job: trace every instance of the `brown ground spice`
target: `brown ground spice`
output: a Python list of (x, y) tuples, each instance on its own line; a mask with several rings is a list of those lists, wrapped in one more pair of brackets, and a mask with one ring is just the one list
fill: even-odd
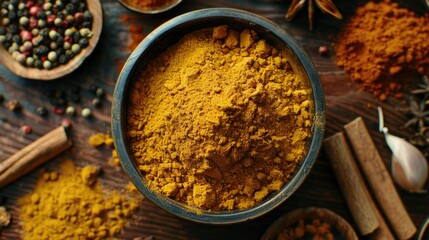
[(197, 31), (187, 35), (157, 58), (143, 71), (132, 89), (128, 117), (128, 135), (134, 156), (150, 187), (157, 192), (196, 207), (214, 210), (250, 208), (274, 191), (278, 190), (291, 178), (297, 167), (305, 157), (312, 124), (312, 93), (308, 82), (294, 71), (288, 60), (288, 54), (272, 47), (264, 40), (259, 38), (254, 31), (244, 30), (240, 32), (221, 26), (216, 28)]
[(350, 75), (351, 79), (359, 84), (360, 88), (368, 91), (383, 100), (391, 93), (398, 93), (411, 78), (416, 74), (429, 74), (429, 14), (419, 17), (413, 12), (404, 8), (400, 8), (398, 3), (394, 3), (389, 0), (384, 0), (378, 3), (369, 2), (356, 10), (355, 16), (351, 18), (338, 37), (338, 43), (334, 45), (337, 65), (343, 67)]

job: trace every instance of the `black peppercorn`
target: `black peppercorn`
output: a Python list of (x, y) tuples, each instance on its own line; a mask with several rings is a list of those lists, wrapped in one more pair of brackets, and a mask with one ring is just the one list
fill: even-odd
[(17, 7), (20, 2), (20, 0), (10, 0), (10, 4), (11, 4), (16, 7), (16, 5)]
[(3, 94), (0, 93), (0, 102), (1, 104), (4, 100), (4, 98)]
[(11, 43), (12, 41), (13, 34), (12, 34), (9, 32), (5, 34), (5, 42), (7, 42)]
[(84, 20), (87, 21), (91, 21), (92, 19), (92, 15), (87, 9), (84, 13)]
[(82, 48), (87, 47), (89, 44), (88, 39), (84, 38), (83, 38), (79, 40), (79, 44), (81, 47)]
[(36, 108), (36, 112), (41, 116), (47, 116), (48, 112), (48, 110), (43, 106)]
[(62, 12), (58, 12), (60, 13), (57, 13), (57, 18), (64, 19), (65, 19), (66, 13)]
[(35, 59), (34, 66), (39, 69), (43, 69), (43, 62), (41, 60), (37, 59), (36, 61)]
[(0, 26), (0, 35), (5, 35), (7, 32), (5, 28), (6, 27)]
[(77, 43), (78, 41), (79, 43), (80, 37), (80, 33), (79, 32), (75, 32), (74, 34), (73, 32), (73, 41)]
[(15, 33), (16, 35), (19, 31), (19, 29), (18, 25), (11, 25), (9, 28), (9, 32), (14, 35)]
[(66, 10), (68, 14), (74, 14), (76, 12), (76, 8), (75, 8), (74, 4), (73, 4), (70, 3), (66, 5), (65, 10)]
[(39, 56), (42, 56), (47, 55), (47, 54), (49, 50), (49, 48), (47, 46), (43, 45), (40, 46), (35, 49), (34, 48), (34, 53)]
[(84, 2), (80, 2), (82, 3), (79, 3), (78, 12), (82, 12), (85, 11), (86, 7), (87, 8), (85, 3)]
[(49, 39), (49, 29), (45, 28), (39, 31), (39, 35), (42, 36), (43, 40), (45, 40)]
[(12, 11), (9, 11), (8, 18), (10, 21), (13, 21), (17, 19), (17, 15), (16, 12)]
[(19, 35), (15, 35), (11, 38), (13, 39), (11, 40), (19, 45), (22, 43), (22, 40), (20, 36)]
[(92, 25), (91, 21), (84, 21), (82, 25), (83, 28), (91, 28), (92, 26)]
[(68, 62), (67, 56), (63, 54), (62, 56), (61, 54), (58, 60), (60, 64), (64, 64)]
[(56, 42), (58, 45), (59, 46), (63, 46), (64, 42), (64, 38), (61, 36), (59, 36), (56, 41)]
[(21, 10), (18, 10), (17, 13), (18, 18), (19, 17), (26, 16), (25, 11)]
[(43, 11), (39, 11), (37, 14), (37, 18), (40, 19), (45, 19), (46, 17), (46, 13)]
[(11, 43), (9, 42), (3, 42), (3, 44), (4, 48), (8, 49), (11, 45)]
[(79, 103), (81, 99), (80, 95), (76, 93), (72, 93), (70, 96), (71, 101), (75, 103)]

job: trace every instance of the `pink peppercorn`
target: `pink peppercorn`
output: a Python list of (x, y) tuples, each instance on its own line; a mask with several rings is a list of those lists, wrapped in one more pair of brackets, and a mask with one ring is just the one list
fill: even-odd
[(24, 133), (28, 134), (32, 132), (32, 128), (31, 127), (27, 125), (23, 125), (21, 128), (21, 129)]
[(81, 12), (77, 12), (74, 14), (74, 18), (76, 22), (82, 22), (84, 19), (84, 14)]
[(25, 4), (26, 8), (30, 8), (34, 5), (34, 1), (30, 0), (27, 0)]
[(23, 41), (30, 41), (32, 40), (32, 36), (31, 32), (26, 30), (22, 30), (20, 34)]
[(36, 18), (32, 17), (30, 19), (30, 23), (29, 24), (30, 28), (36, 28), (38, 25), (38, 20)]
[(39, 11), (41, 10), (40, 7), (36, 6), (32, 6), (29, 11), (29, 12), (32, 16), (36, 16)]
[(61, 123), (63, 127), (67, 128), (71, 127), (71, 122), (67, 119), (62, 119), (62, 122)]
[(47, 23), (49, 24), (53, 24), (53, 23), (56, 18), (56, 16), (54, 15), (50, 15), (48, 16), (47, 17)]
[(60, 108), (56, 107), (53, 109), (54, 114), (59, 115), (63, 115), (64, 114), (64, 110)]
[(69, 36), (65, 36), (64, 39), (64, 41), (70, 43), (70, 44), (73, 43), (73, 38)]
[(329, 51), (329, 49), (325, 46), (320, 46), (319, 49), (319, 53), (322, 55), (327, 55)]

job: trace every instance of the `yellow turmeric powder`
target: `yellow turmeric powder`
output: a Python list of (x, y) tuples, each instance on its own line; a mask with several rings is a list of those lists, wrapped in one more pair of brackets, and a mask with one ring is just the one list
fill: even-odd
[(42, 240), (47, 239), (107, 239), (120, 232), (122, 228), (127, 224), (125, 217), (129, 216), (138, 208), (138, 203), (137, 199), (126, 200), (125, 197), (115, 192), (105, 197), (101, 185), (96, 182), (95, 173), (98, 172), (96, 168), (88, 166), (81, 170), (77, 169), (72, 160), (66, 160), (60, 167), (60, 173), (54, 172), (43, 174), (32, 193), (19, 199), (20, 211), (20, 217), (23, 222), (24, 238), (29, 240), (38, 239)]
[(298, 75), (289, 61), (287, 52), (270, 46), (266, 40), (262, 39), (253, 30), (244, 30), (240, 32), (223, 25), (215, 28), (199, 30), (185, 36), (142, 70), (131, 91), (127, 132), (133, 154), (151, 189), (170, 198), (204, 209), (217, 210), (244, 209), (252, 207), (273, 192), (279, 190), (293, 175), (298, 166), (305, 157), (311, 132), (313, 113), (312, 91), (307, 80)]

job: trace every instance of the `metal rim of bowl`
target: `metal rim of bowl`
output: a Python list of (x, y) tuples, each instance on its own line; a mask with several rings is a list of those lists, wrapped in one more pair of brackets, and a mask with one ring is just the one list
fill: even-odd
[[(113, 94), (112, 113), (112, 132), (116, 148), (123, 168), (137, 188), (143, 195), (168, 212), (185, 219), (196, 222), (211, 224), (229, 224), (243, 222), (256, 218), (272, 210), (289, 198), (303, 182), (313, 166), (321, 147), (325, 125), (325, 100), (321, 84), (316, 70), (308, 55), (290, 35), (278, 25), (258, 15), (246, 11), (229, 8), (211, 8), (190, 12), (171, 19), (157, 28), (144, 39), (129, 57), (120, 74)], [(272, 197), (249, 209), (232, 211), (209, 211), (205, 210), (195, 211), (189, 206), (153, 192), (144, 184), (141, 174), (129, 155), (125, 141), (126, 137), (125, 127), (126, 123), (125, 114), (127, 97), (124, 93), (127, 89), (127, 85), (136, 70), (140, 58), (156, 40), (168, 33), (170, 29), (193, 20), (208, 20), (219, 17), (237, 19), (258, 25), (286, 44), (302, 65), (308, 77), (312, 88), (314, 103), (314, 122), (312, 128), (313, 133), (307, 155), (293, 178), (288, 182)]]

